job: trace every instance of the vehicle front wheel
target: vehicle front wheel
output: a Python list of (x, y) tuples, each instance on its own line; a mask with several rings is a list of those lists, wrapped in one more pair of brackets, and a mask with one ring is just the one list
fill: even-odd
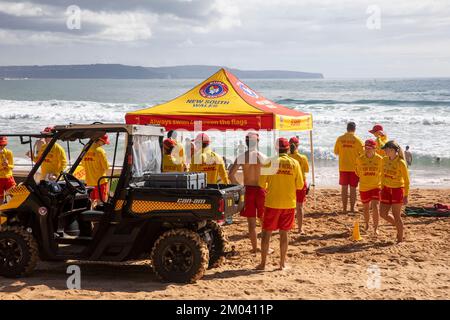
[(209, 252), (206, 244), (197, 233), (187, 229), (173, 229), (166, 232), (159, 237), (154, 246), (151, 254), (151, 258), (154, 271), (159, 278), (164, 281), (180, 283), (193, 283), (203, 276), (208, 266), (209, 256)]
[(0, 275), (7, 277), (19, 277), (28, 275), (33, 271), (37, 263), (38, 257), (38, 247), (36, 242), (32, 235), (23, 228), (14, 226), (15, 227), (6, 227), (1, 229), (0, 234)]

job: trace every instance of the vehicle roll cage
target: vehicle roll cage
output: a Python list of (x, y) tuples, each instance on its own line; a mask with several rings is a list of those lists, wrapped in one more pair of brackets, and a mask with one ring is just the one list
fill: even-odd
[[(71, 162), (69, 142), (78, 140), (83, 147), (81, 152), (67, 173), (72, 174), (81, 162), (85, 154), (96, 140), (107, 133), (116, 133), (115, 138), (115, 144), (111, 175), (114, 175), (119, 136), (120, 133), (125, 133), (127, 137), (126, 142), (126, 148), (125, 152), (130, 153), (132, 142), (128, 137), (133, 131), (130, 125), (118, 124), (109, 124), (95, 123), (91, 125), (82, 125), (72, 124), (64, 126), (55, 126), (52, 132), (36, 134), (23, 133), (7, 134), (0, 134), (0, 136), (15, 137), (19, 137), (20, 143), (24, 145), (28, 144), (31, 155), (33, 152), (32, 138), (40, 139), (45, 138), (52, 138), (46, 147), (39, 159), (35, 162), (31, 158), (31, 169), (24, 183), (28, 186), (34, 189), (37, 185), (34, 176), (44, 160), (47, 156), (57, 141), (67, 141), (69, 154), (67, 159)], [(122, 168), (127, 168), (128, 159), (125, 156)], [(90, 139), (87, 143), (82, 142), (83, 139)], [(58, 181), (61, 177), (61, 174), (57, 179)]]

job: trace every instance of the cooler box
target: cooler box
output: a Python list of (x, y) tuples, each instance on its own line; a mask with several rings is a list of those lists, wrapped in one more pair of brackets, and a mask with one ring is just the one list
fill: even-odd
[(144, 187), (157, 188), (169, 188), (192, 189), (202, 189), (206, 187), (206, 173), (153, 173), (144, 175)]

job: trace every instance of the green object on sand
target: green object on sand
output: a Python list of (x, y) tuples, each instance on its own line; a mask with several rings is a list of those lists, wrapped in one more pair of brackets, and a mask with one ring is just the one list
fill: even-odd
[(406, 207), (405, 209), (405, 213), (407, 216), (426, 217), (449, 217), (450, 215), (450, 210), (440, 209), (438, 209), (434, 207)]

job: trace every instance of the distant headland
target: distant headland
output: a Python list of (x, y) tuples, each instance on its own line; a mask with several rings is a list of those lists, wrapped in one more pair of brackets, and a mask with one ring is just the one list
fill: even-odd
[[(18, 66), (0, 66), (0, 79), (187, 79), (206, 78), (222, 67), (218, 66), (191, 65), (162, 67), (151, 67), (131, 66), (119, 64), (89, 64), (85, 65), (50, 65)], [(253, 79), (320, 79), (324, 78), (323, 74), (306, 72), (278, 70), (242, 70), (231, 68), (226, 68), (240, 78)]]

